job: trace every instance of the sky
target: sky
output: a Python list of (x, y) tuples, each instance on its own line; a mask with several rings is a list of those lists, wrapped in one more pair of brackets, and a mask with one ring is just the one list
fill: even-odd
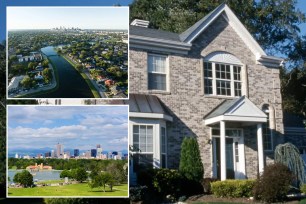
[(62, 26), (66, 27), (77, 27), (83, 29), (128, 29), (129, 25), (129, 18), (128, 7), (16, 7), (10, 6), (12, 7), (7, 7), (7, 30), (18, 29), (49, 29), (58, 27)]
[(12, 105), (8, 107), (8, 152), (18, 149), (29, 149), (34, 148), (36, 149), (48, 147), (55, 149), (55, 146), (58, 142), (64, 145), (64, 149), (73, 149), (88, 150), (96, 147), (100, 143), (103, 150), (120, 151), (128, 149), (128, 106), (17, 106)]

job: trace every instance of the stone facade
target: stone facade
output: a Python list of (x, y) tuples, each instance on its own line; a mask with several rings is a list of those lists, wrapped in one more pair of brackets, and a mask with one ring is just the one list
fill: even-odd
[[(212, 145), (208, 142), (211, 137), (210, 132), (210, 127), (205, 126), (203, 120), (204, 116), (210, 112), (226, 99), (232, 99), (228, 97), (212, 96), (205, 96), (203, 86), (203, 58), (209, 54), (216, 51), (224, 51), (230, 53), (238, 58), (243, 63), (247, 78), (243, 78), (244, 93), (251, 101), (261, 109), (263, 104), (268, 104), (274, 109), (275, 115), (275, 125), (274, 146), (278, 143), (282, 141), (283, 128), (280, 86), (279, 69), (275, 68), (270, 68), (257, 64), (254, 55), (235, 31), (228, 23), (223, 16), (219, 16), (206, 30), (206, 31), (196, 38), (191, 49), (187, 55), (168, 53), (157, 53), (159, 54), (167, 54), (169, 62), (169, 92), (157, 91), (148, 90), (148, 80), (147, 59), (149, 50), (130, 48), (129, 54), (130, 58), (129, 73), (130, 93), (145, 94), (155, 94), (167, 108), (173, 118), (173, 122), (167, 122), (168, 154), (168, 168), (178, 168), (182, 140), (186, 136), (195, 136), (198, 140), (206, 178), (212, 176)], [(246, 178), (252, 178), (256, 177), (258, 169), (256, 125), (253, 126), (243, 127), (245, 138), (245, 154)], [(267, 162), (274, 158), (266, 151)]]

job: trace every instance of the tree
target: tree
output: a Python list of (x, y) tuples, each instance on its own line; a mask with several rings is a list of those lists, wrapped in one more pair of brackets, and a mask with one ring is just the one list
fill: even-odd
[[(105, 188), (107, 184), (111, 184), (111, 186), (112, 186), (114, 181), (114, 180), (111, 174), (107, 172), (101, 172), (93, 178), (92, 179), (90, 183), (89, 184), (90, 188), (96, 188), (103, 187), (104, 192), (105, 192)], [(111, 189), (113, 188), (111, 187)]]
[(87, 180), (88, 176), (88, 175), (85, 169), (83, 168), (77, 168), (74, 172), (73, 178), (77, 181), (82, 183), (83, 181)]
[(66, 178), (64, 177), (72, 178), (73, 177), (71, 171), (67, 170), (63, 170), (60, 175), (60, 178)]
[(292, 144), (290, 143), (286, 143), (284, 144), (280, 144), (276, 146), (274, 154), (275, 161), (276, 163), (280, 163), (288, 167), (293, 174), (294, 174), (299, 185), (296, 186), (298, 186), (306, 182), (305, 168), (305, 164), (301, 156), (298, 148)]
[(36, 68), (35, 67), (37, 66), (37, 63), (35, 62), (30, 62), (28, 65), (28, 70), (32, 70)]
[(77, 64), (76, 67), (77, 70), (80, 71), (83, 69), (83, 65), (79, 64)]
[(33, 176), (26, 170), (21, 171), (23, 172), (17, 173), (16, 173), (13, 179), (13, 180), (15, 183), (19, 183), (25, 187), (29, 187), (33, 185)]
[(49, 61), (50, 60), (46, 59), (42, 62), (42, 66), (46, 68), (50, 67), (49, 66)]
[(196, 138), (191, 138), (185, 137), (181, 146), (181, 154), (179, 168), (180, 173), (185, 177), (190, 180), (195, 181), (200, 181), (203, 179), (204, 171), (203, 166), (200, 155), (199, 147)]
[(32, 81), (29, 76), (25, 76), (22, 80), (21, 82), (22, 86), (26, 88), (30, 88), (32, 83)]

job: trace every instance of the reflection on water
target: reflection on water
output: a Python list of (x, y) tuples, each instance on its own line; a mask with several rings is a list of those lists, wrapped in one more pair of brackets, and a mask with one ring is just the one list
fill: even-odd
[(42, 94), (38, 95), (39, 98), (94, 98), (94, 97), (90, 89), (85, 81), (81, 76), (74, 68), (73, 66), (62, 57), (58, 55), (52, 46), (48, 46), (41, 49), (41, 50), (44, 54), (48, 56), (49, 60), (56, 66), (58, 74), (59, 80), (59, 88), (55, 91), (50, 93)]
[[(33, 180), (37, 179), (38, 181), (47, 180), (59, 180), (60, 178), (60, 173), (63, 171), (59, 170), (52, 170), (50, 171), (46, 171), (32, 172), (33, 178)], [(13, 179), (16, 173), (21, 172), (23, 171), (21, 170), (8, 170), (8, 177), (9, 177), (11, 181), (9, 182), (12, 183), (13, 181)]]

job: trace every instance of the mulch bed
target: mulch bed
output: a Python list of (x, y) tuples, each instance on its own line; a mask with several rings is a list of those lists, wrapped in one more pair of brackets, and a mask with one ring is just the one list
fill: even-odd
[[(261, 202), (257, 202), (249, 198), (218, 198), (212, 195), (208, 195), (202, 194), (201, 195), (197, 195), (189, 197), (185, 202), (186, 203), (191, 203), (208, 202), (216, 202), (233, 203), (259, 203)], [(286, 203), (293, 204), (297, 204), (303, 198), (290, 198)]]

